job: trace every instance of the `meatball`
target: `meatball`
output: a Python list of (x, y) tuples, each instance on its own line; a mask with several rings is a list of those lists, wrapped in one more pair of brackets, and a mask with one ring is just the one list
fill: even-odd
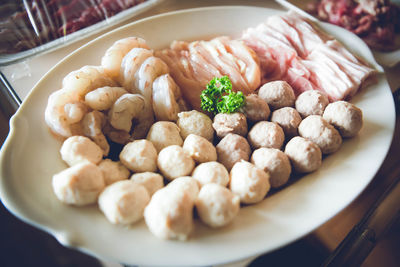
[(183, 187), (176, 184), (170, 184), (165, 187), (155, 192), (144, 211), (144, 216), (146, 224), (152, 234), (161, 239), (168, 239), (187, 240), (194, 226), (193, 219), (193, 211), (194, 205), (193, 192), (189, 192), (189, 186), (186, 190), (182, 190)]
[(211, 161), (216, 161), (217, 159), (217, 154), (216, 149), (212, 143), (203, 137), (193, 134), (189, 134), (186, 138), (184, 142), (183, 147), (184, 151), (190, 155), (196, 162), (201, 163)]
[(160, 174), (152, 172), (141, 172), (143, 173), (139, 173), (133, 174), (129, 179), (135, 183), (142, 185), (146, 188), (150, 196), (152, 196), (155, 192), (163, 187), (164, 187), (164, 183), (163, 178)]
[(115, 182), (122, 180), (128, 179), (130, 174), (130, 171), (119, 161), (116, 162), (109, 159), (105, 159), (98, 165), (103, 174), (104, 180), (106, 185), (109, 185)]
[(205, 114), (195, 110), (187, 111), (178, 113), (178, 117), (177, 124), (181, 131), (181, 135), (184, 139), (190, 134), (195, 134), (201, 136), (205, 138), (211, 142), (213, 141), (214, 131), (211, 118)]
[(202, 222), (209, 226), (214, 228), (223, 226), (228, 224), (235, 218), (239, 211), (240, 207), (240, 198), (234, 194), (227, 188), (217, 184), (207, 184), (202, 187), (200, 191), (197, 199), (195, 205), (197, 212)]
[(81, 162), (54, 175), (52, 181), (53, 190), (58, 199), (67, 204), (79, 206), (96, 203), (98, 196), (105, 186), (103, 175), (99, 167), (93, 163), (87, 162)]
[(260, 87), (258, 94), (264, 101), (266, 101), (271, 109), (274, 110), (284, 107), (290, 107), (294, 106), (295, 100), (295, 95), (293, 90), (291, 86), (287, 82), (283, 81), (272, 81), (274, 82), (269, 82)]
[(266, 121), (260, 121), (253, 126), (249, 132), (247, 137), (250, 144), (254, 149), (261, 148), (259, 147), (281, 148), (285, 139), (285, 135), (283, 130), (277, 123)]
[(214, 121), (212, 125), (215, 130), (217, 136), (221, 138), (225, 136), (230, 133), (237, 134), (242, 136), (246, 136), (248, 130), (246, 117), (243, 113), (237, 112), (235, 113), (231, 113), (229, 114), (225, 113), (221, 113), (217, 114), (214, 118)]
[(322, 115), (326, 107), (329, 103), (329, 100), (326, 94), (316, 90), (307, 90), (300, 94), (297, 98), (295, 103), (295, 107), (302, 117), (304, 118), (310, 115)]
[(149, 131), (146, 139), (152, 142), (158, 153), (164, 148), (171, 145), (177, 145), (181, 146), (183, 144), (183, 140), (180, 134), (180, 129), (174, 122), (166, 121), (158, 121), (152, 125)]
[(268, 103), (256, 94), (251, 94), (246, 96), (245, 104), (242, 110), (248, 120), (252, 122), (265, 121), (269, 118), (270, 114), (270, 109)]
[(323, 118), (337, 129), (344, 138), (352, 137), (358, 134), (362, 127), (363, 123), (363, 115), (361, 110), (353, 104), (345, 101), (338, 101), (329, 104), (326, 108), (323, 114)]
[(121, 162), (129, 169), (135, 172), (144, 172), (148, 171), (153, 172), (157, 170), (157, 152), (152, 142), (144, 139), (136, 140), (125, 145), (122, 150), (119, 156)]
[(284, 132), (286, 138), (290, 138), (294, 136), (298, 135), (298, 127), (302, 119), (300, 115), (297, 110), (291, 107), (284, 107), (274, 111), (271, 116), (271, 121), (276, 123), (281, 126)]
[(311, 141), (299, 136), (296, 136), (289, 141), (286, 145), (285, 149), (285, 153), (289, 158), (295, 171), (299, 173), (305, 173), (312, 172), (316, 170), (321, 166), (322, 162), (322, 154), (320, 149), (318, 145)]
[(213, 162), (209, 162), (203, 163), (197, 166), (194, 170), (192, 174), (192, 177), (198, 181), (201, 186), (204, 186), (205, 184), (212, 183), (216, 183), (223, 186), (227, 186), (229, 182), (229, 174), (227, 170), (224, 165), (218, 162), (214, 161)]
[(81, 136), (71, 136), (65, 140), (60, 150), (60, 153), (63, 160), (70, 166), (74, 165), (81, 162), (89, 162), (97, 164), (101, 161), (103, 156), (103, 152), (101, 148), (97, 144), (87, 137)]
[(253, 204), (259, 202), (263, 200), (270, 188), (270, 183), (269, 181), (270, 177), (268, 173), (257, 167), (253, 164), (249, 162), (245, 161), (240, 161), (235, 164), (232, 168), (230, 175), (230, 190), (235, 194), (239, 196), (242, 203), (247, 204)]
[(312, 141), (317, 144), (320, 148), (323, 154), (329, 154), (337, 151), (340, 147), (342, 143), (342, 139), (339, 132), (330, 124), (319, 115), (310, 115), (303, 120), (300, 124), (298, 129), (299, 135), (307, 139)]
[(170, 187), (174, 187), (174, 190), (176, 190), (180, 192), (185, 192), (189, 195), (191, 200), (194, 202), (196, 199), (198, 195), (200, 189), (198, 183), (193, 177), (189, 176), (183, 176), (175, 179), (170, 182), (167, 186), (170, 188)]
[(256, 166), (261, 169), (270, 174), (270, 184), (272, 188), (277, 188), (287, 183), (290, 177), (291, 171), (291, 166), (290, 161), (288, 157), (285, 153), (278, 149), (270, 148), (259, 148), (253, 152), (251, 158), (251, 162)]
[(234, 134), (228, 134), (217, 144), (216, 148), (218, 161), (224, 165), (227, 169), (229, 171), (235, 163), (241, 160), (248, 161), (251, 153), (251, 149), (246, 139), (240, 135)]
[(100, 195), (98, 201), (99, 207), (109, 221), (114, 224), (128, 225), (136, 222), (143, 218), (144, 209), (150, 200), (150, 197), (148, 192), (144, 186), (135, 183), (129, 180), (125, 180), (123, 181), (119, 181), (105, 188), (103, 192)]
[(189, 175), (192, 171), (195, 165), (194, 160), (184, 151), (182, 147), (176, 145), (172, 145), (165, 148), (161, 150), (158, 156), (157, 163), (159, 169), (166, 179), (171, 180), (178, 177), (183, 176)]

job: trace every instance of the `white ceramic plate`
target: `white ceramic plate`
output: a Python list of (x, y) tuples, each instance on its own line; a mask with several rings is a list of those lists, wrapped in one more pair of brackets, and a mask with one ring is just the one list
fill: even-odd
[[(149, 265), (212, 265), (236, 261), (274, 250), (304, 236), (325, 222), (349, 204), (369, 183), (380, 166), (389, 148), (394, 130), (395, 114), (391, 93), (384, 75), (379, 75), (376, 83), (359, 93), (353, 100), (364, 112), (365, 125), (358, 137), (345, 141), (339, 152), (326, 158), (321, 169), (307, 176), (267, 198), (259, 204), (243, 208), (232, 224), (219, 230), (212, 230), (198, 223), (192, 238), (188, 242), (165, 241), (155, 238), (147, 229), (143, 221), (129, 228), (119, 227), (110, 224), (95, 206), (78, 208), (65, 205), (58, 201), (52, 191), (51, 184), (52, 175), (66, 167), (59, 155), (60, 142), (50, 135), (44, 121), (44, 111), (49, 93), (60, 88), (62, 78), (68, 73), (88, 64), (98, 65), (105, 50), (116, 40), (129, 36), (139, 36), (146, 39), (150, 47), (156, 49), (166, 47), (173, 39), (192, 40), (225, 34), (238, 35), (244, 28), (261, 23), (266, 17), (282, 11), (265, 8), (241, 7), (215, 7), (189, 10), (152, 17), (121, 28), (97, 39), (65, 58), (40, 80), (11, 121), (11, 132), (2, 149), (0, 190), (2, 201), (10, 211), (23, 220), (52, 234), (63, 244), (112, 261), (128, 264)], [(375, 64), (371, 52), (362, 41), (350, 33), (334, 26), (324, 24), (323, 27), (351, 48), (358, 51), (365, 59)]]

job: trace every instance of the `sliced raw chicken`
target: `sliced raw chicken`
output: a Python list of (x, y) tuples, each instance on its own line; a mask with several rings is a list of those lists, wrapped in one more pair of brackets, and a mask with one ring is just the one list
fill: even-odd
[(163, 59), (170, 69), (170, 74), (181, 89), (184, 97), (194, 109), (200, 109), (200, 97), (201, 91), (205, 89), (207, 84), (215, 77), (220, 77), (225, 75), (229, 76), (232, 82), (233, 89), (242, 91), (246, 94), (252, 93), (260, 87), (261, 79), (261, 75), (258, 57), (254, 51), (239, 40), (234, 40), (228, 37), (223, 36), (207, 41), (196, 41), (191, 43), (180, 41), (174, 41), (168, 49), (155, 51), (155, 55)]

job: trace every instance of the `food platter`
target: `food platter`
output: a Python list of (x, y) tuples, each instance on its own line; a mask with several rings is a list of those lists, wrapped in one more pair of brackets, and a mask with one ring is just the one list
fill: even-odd
[[(354, 200), (370, 182), (382, 163), (390, 146), (394, 130), (395, 112), (390, 89), (384, 75), (379, 73), (376, 81), (357, 94), (351, 101), (363, 110), (365, 125), (357, 137), (345, 141), (339, 151), (324, 159), (322, 168), (315, 172), (295, 181), (290, 185), (269, 196), (259, 204), (242, 208), (233, 223), (221, 229), (213, 230), (197, 222), (193, 236), (185, 242), (159, 240), (148, 231), (143, 221), (128, 227), (115, 226), (109, 223), (96, 206), (78, 208), (66, 205), (57, 200), (51, 188), (52, 175), (67, 167), (58, 153), (62, 143), (50, 134), (44, 120), (44, 110), (50, 93), (60, 88), (62, 78), (70, 72), (86, 65), (99, 65), (101, 57), (105, 51), (114, 41), (129, 36), (138, 36), (145, 39), (152, 49), (165, 48), (173, 40), (191, 40), (206, 39), (220, 35), (236, 36), (245, 28), (260, 23), (268, 16), (283, 12), (275, 9), (237, 6), (193, 9), (164, 14), (138, 21), (113, 31), (96, 39), (72, 53), (51, 69), (35, 86), (11, 121), (11, 131), (1, 151), (0, 195), (3, 203), (17, 217), (55, 236), (62, 244), (111, 261), (132, 265), (217, 265), (241, 260), (274, 250), (306, 235), (331, 218)], [(373, 65), (379, 68), (367, 46), (356, 36), (340, 28), (322, 23), (322, 27)]]

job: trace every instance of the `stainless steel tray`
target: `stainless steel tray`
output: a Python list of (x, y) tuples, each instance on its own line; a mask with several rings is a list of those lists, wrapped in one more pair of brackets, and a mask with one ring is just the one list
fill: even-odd
[(12, 54), (0, 54), (0, 65), (5, 65), (17, 62), (32, 56), (40, 54), (49, 52), (95, 34), (106, 29), (118, 24), (148, 10), (164, 0), (148, 0), (138, 4), (128, 9), (122, 11), (97, 23), (91, 25), (83, 28), (77, 31), (54, 40), (48, 42), (41, 45), (28, 50), (23, 51)]

